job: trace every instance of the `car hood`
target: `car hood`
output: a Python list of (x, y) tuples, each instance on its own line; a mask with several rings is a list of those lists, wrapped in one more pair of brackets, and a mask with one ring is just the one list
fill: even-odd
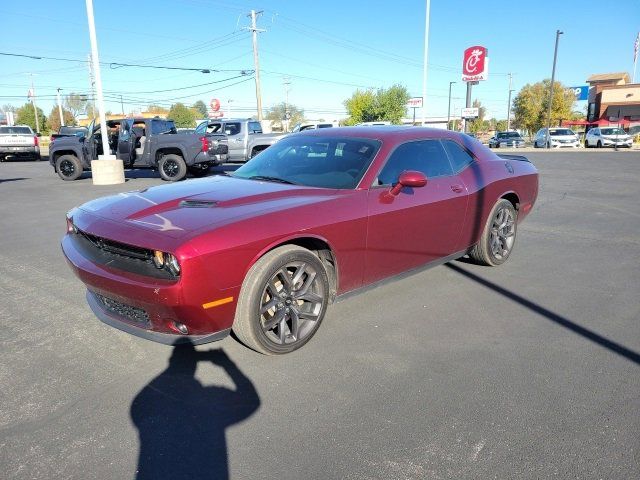
[(307, 204), (320, 202), (334, 198), (337, 190), (289, 185), (272, 182), (250, 180), (220, 176), (159, 186), (96, 199), (80, 206), (79, 210), (108, 220), (175, 238), (179, 238), (192, 235), (204, 229), (210, 229), (266, 213), (292, 208)]

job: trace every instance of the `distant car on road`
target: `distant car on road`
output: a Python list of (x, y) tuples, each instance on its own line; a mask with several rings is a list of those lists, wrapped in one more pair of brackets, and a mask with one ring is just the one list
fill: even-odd
[(531, 211), (538, 192), (538, 171), (523, 155), (498, 155), (468, 136), (444, 130), (396, 126), (315, 129), (287, 136), (228, 175), (196, 180), (180, 186), (164, 185), (94, 200), (69, 212), (62, 248), (72, 270), (86, 286), (89, 305), (101, 321), (136, 336), (167, 344), (187, 343), (198, 344), (223, 339), (233, 329), (235, 336), (252, 349), (267, 354), (285, 354), (303, 346), (318, 330), (326, 311), (336, 297), (424, 266), (436, 265), (468, 254), (475, 262), (493, 267), (506, 262), (514, 248), (517, 226)]
[[(549, 135), (548, 146), (554, 148), (578, 148), (580, 145), (580, 141), (578, 135), (570, 129), (566, 128), (549, 128)], [(534, 148), (544, 148), (547, 144), (547, 128), (542, 128), (535, 135), (533, 144)]]
[(491, 148), (512, 147), (517, 148), (524, 147), (525, 141), (520, 134), (516, 131), (506, 131), (502, 132), (497, 132), (494, 136), (489, 139), (488, 146)]
[(35, 160), (41, 160), (41, 157), (38, 136), (32, 131), (31, 127), (24, 125), (17, 125), (13, 126), (0, 126), (0, 162), (11, 158), (25, 158)]
[(589, 148), (616, 147), (614, 146), (631, 148), (633, 140), (631, 136), (626, 133), (623, 129), (616, 127), (597, 127), (589, 130), (585, 137), (585, 147)]
[(324, 128), (331, 128), (337, 126), (336, 124), (326, 122), (324, 123), (299, 123), (293, 128), (292, 133), (296, 133), (301, 131), (308, 130)]

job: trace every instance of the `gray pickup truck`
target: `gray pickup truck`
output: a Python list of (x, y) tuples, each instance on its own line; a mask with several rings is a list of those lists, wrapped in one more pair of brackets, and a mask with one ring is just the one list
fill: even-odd
[(287, 134), (280, 133), (264, 134), (261, 125), (257, 120), (249, 119), (221, 119), (205, 121), (199, 124), (195, 132), (198, 135), (222, 133), (226, 135), (228, 139), (229, 155), (228, 161), (233, 162), (244, 162), (275, 143)]
[[(205, 175), (210, 166), (218, 165), (227, 160), (228, 148), (225, 134), (211, 133), (197, 135), (193, 133), (177, 133), (174, 121), (156, 118), (130, 118), (107, 120), (107, 153), (113, 154), (124, 163), (125, 168), (138, 167), (156, 168), (165, 181), (177, 181), (183, 179), (189, 173), (197, 177)], [(105, 151), (99, 125), (92, 121), (86, 137), (73, 136), (57, 138), (50, 148), (49, 157), (55, 172), (64, 180), (74, 180), (80, 177), (83, 171), (90, 169), (90, 162)]]
[(41, 160), (39, 141), (38, 137), (29, 126), (23, 125), (18, 125), (14, 126), (0, 126), (0, 163), (6, 159), (21, 158), (30, 158), (34, 160)]

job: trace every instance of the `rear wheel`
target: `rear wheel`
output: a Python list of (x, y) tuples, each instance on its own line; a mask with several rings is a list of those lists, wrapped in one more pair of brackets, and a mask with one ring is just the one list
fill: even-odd
[(596, 145), (597, 148), (602, 148), (602, 142), (600, 141), (598, 141)]
[(81, 164), (78, 158), (72, 155), (63, 155), (58, 157), (55, 163), (57, 172), (60, 178), (65, 181), (72, 181), (77, 179), (81, 176), (83, 169)]
[(478, 263), (487, 266), (496, 266), (505, 262), (508, 258), (513, 248), (515, 242), (517, 225), (517, 212), (509, 200), (501, 199), (494, 206), (489, 216), (479, 242), (472, 249), (469, 254), (472, 259)]
[(162, 157), (158, 163), (158, 168), (161, 178), (166, 181), (178, 181), (183, 179), (186, 175), (187, 171), (187, 167), (182, 157), (174, 154), (169, 154)]
[(319, 328), (325, 314), (329, 298), (329, 283), (327, 273), (320, 259), (309, 250), (293, 245), (287, 245), (277, 248), (266, 254), (255, 263), (249, 271), (243, 283), (237, 307), (233, 330), (240, 341), (250, 348), (264, 354), (274, 355), (289, 353), (301, 347), (309, 341)]

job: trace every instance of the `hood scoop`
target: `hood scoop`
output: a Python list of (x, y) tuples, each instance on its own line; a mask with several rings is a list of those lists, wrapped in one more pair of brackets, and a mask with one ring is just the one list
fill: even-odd
[(188, 208), (209, 208), (217, 206), (218, 202), (213, 200), (183, 200), (179, 203), (179, 207)]

